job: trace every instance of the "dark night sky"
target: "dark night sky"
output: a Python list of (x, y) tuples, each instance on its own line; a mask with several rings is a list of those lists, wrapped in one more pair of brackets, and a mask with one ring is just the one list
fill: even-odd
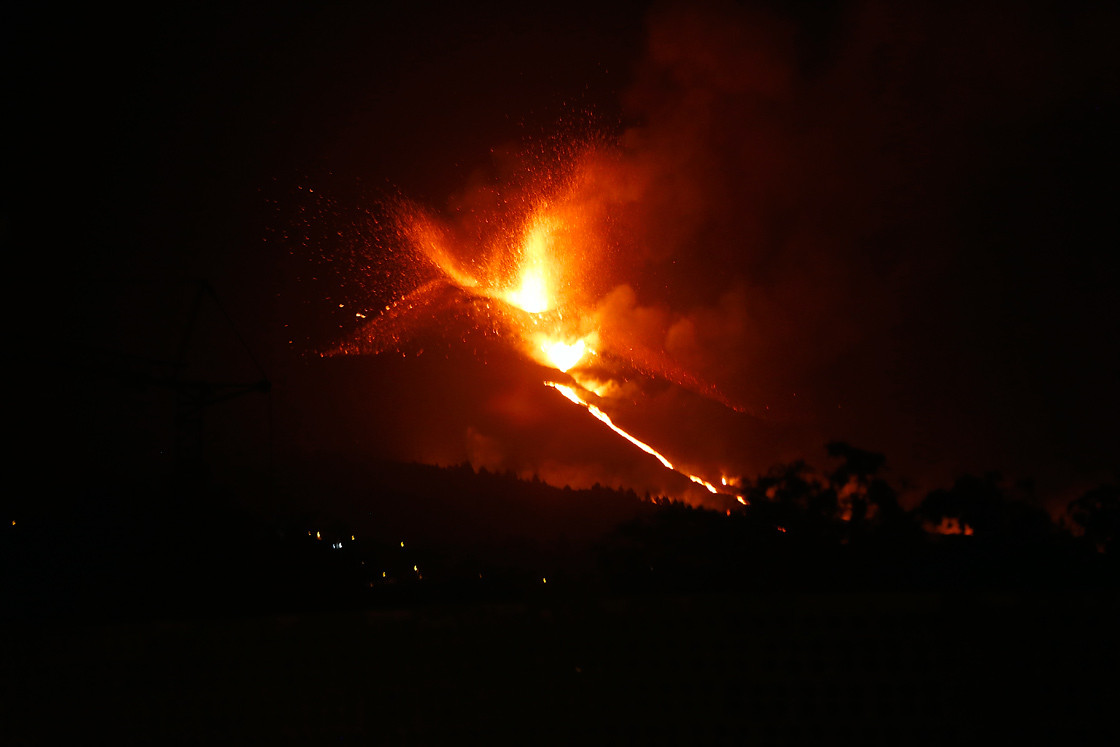
[[(281, 241), (278, 236), (309, 214), (317, 231), (349, 233), (374, 191), (386, 188), (442, 210), (496, 172), (493, 153), (548, 134), (559, 118), (586, 117), (621, 140), (618, 178), (637, 187), (639, 198), (618, 206), (628, 236), (616, 281), (633, 287), (631, 299), (610, 296), (640, 335), (748, 405), (749, 416), (734, 417), (673, 389), (651, 391), (646, 415), (670, 447), (715, 453), (749, 474), (798, 455), (817, 462), (823, 442), (837, 438), (886, 453), (897, 475), (936, 483), (968, 469), (1034, 477), (1056, 497), (1118, 475), (1120, 378), (1112, 159), (1117, 119), (1116, 12), (1081, 3), (902, 10), (889, 3), (768, 3), (687, 11), (673, 6), (440, 9), (350, 5), (234, 3), (220, 10), (106, 9), (21, 17), (5, 29), (10, 118), (22, 126), (8, 136), (3, 238), (10, 262), (13, 367), (32, 372), (18, 409), (38, 464), (70, 463), (56, 446), (85, 451), (99, 427), (124, 444), (144, 413), (88, 402), (92, 347), (167, 356), (177, 342), (179, 282), (207, 277), (273, 380), (276, 448), (460, 461), (487, 449), (494, 464), (517, 468), (588, 456), (560, 442), (570, 427), (586, 451), (600, 439), (518, 367), (447, 348), (447, 358), (325, 361), (299, 356), (342, 335), (336, 300), (371, 305), (378, 295), (330, 287), (320, 259), (346, 247)], [(207, 341), (205, 328), (196, 342), (196, 365), (236, 377), (253, 373), (233, 344)], [(229, 447), (259, 438), (260, 411), (242, 402), (216, 418)], [(608, 479), (643, 480), (628, 450), (597, 461)]]

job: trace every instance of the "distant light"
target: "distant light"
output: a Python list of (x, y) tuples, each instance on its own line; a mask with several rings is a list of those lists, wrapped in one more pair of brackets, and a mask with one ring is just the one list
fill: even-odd
[(382, 576), (382, 578), (386, 578), (387, 577), (387, 573), (383, 571)]
[(547, 578), (543, 577), (542, 578), (542, 584), (546, 584), (547, 582)]
[(400, 543), (400, 547), (403, 548), (405, 547), (405, 544), (403, 540)]
[(415, 572), (418, 572), (418, 568), (415, 564), (413, 568)]
[(316, 531), (316, 538), (317, 540), (321, 540), (321, 535), (319, 531)]
[(355, 541), (355, 535), (351, 535), (351, 540), (354, 541)]

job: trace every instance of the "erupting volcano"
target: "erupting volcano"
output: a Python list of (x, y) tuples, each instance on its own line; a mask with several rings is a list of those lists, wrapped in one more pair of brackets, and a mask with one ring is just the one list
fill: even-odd
[(516, 197), (501, 196), (490, 209), (472, 211), (465, 228), (407, 201), (398, 199), (391, 207), (391, 232), (396, 275), (415, 279), (413, 284), (351, 337), (322, 355), (377, 355), (398, 349), (423, 326), (454, 317), (466, 318), (472, 329), (502, 341), (527, 359), (551, 371), (541, 382), (584, 410), (623, 439), (711, 493), (736, 496), (683, 467), (644, 440), (616, 424), (608, 413), (616, 404), (624, 383), (633, 379), (660, 380), (742, 411), (713, 385), (688, 372), (663, 351), (650, 348), (611, 317), (605, 300), (612, 253), (607, 206), (596, 202), (596, 149), (590, 146), (580, 151), (568, 166), (515, 190)]

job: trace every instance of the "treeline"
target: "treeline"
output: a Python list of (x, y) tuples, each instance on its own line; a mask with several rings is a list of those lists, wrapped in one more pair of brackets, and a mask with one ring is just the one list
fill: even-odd
[(1116, 534), (1120, 528), (1120, 488), (1102, 484), (1071, 503), (1057, 522), (1034, 500), (1029, 484), (1007, 485), (995, 474), (961, 476), (952, 486), (931, 491), (910, 511), (900, 505), (898, 489), (882, 476), (885, 456), (836, 441), (825, 447), (835, 466), (822, 472), (801, 461), (776, 466), (760, 477), (742, 480), (738, 491), (743, 504), (719, 513), (671, 503), (655, 514), (628, 522), (613, 533), (604, 546), (607, 574), (625, 588), (726, 588), (820, 590), (1059, 590), (1115, 588), (1118, 578)]
[(578, 490), (462, 467), (442, 468), (412, 464), (318, 464), (288, 475), (272, 508), (249, 510), (236, 489), (217, 485), (100, 484), (39, 511), (29, 502), (8, 522), (4, 544), (6, 619), (211, 616), (406, 605), (431, 601), (528, 599), (539, 596), (713, 591), (904, 591), (1116, 589), (1120, 575), (1116, 538), (1120, 519), (1120, 489), (1105, 484), (1074, 500), (1055, 522), (1023, 486), (1008, 486), (995, 475), (964, 476), (906, 510), (899, 502), (899, 490), (883, 476), (884, 456), (839, 442), (826, 446), (834, 467), (822, 472), (802, 462), (777, 466), (760, 476), (741, 480), (721, 508), (704, 508), (600, 486)]
[(1118, 489), (1102, 485), (1073, 503), (1057, 522), (1034, 499), (1028, 484), (1008, 485), (996, 475), (964, 476), (908, 509), (899, 502), (900, 490), (883, 476), (885, 456), (838, 442), (825, 446), (833, 467), (823, 472), (803, 462), (776, 466), (761, 476), (737, 481), (736, 496), (720, 496), (721, 507), (702, 507), (600, 486), (578, 490), (462, 466), (383, 465), (363, 498), (333, 509), (333, 523), (311, 513), (298, 517), (288, 535), (312, 557), (348, 559), (356, 574), (354, 604), (394, 605), (428, 599), (523, 598), (527, 595), (668, 592), (716, 590), (813, 591), (876, 590), (1063, 590), (1115, 588), (1118, 577), (1115, 543)]
[(848, 542), (874, 535), (912, 535), (917, 528), (930, 535), (976, 537), (975, 541), (1010, 546), (1038, 545), (1072, 541), (1103, 554), (1114, 552), (1120, 524), (1120, 487), (1106, 484), (1089, 491), (1068, 505), (1065, 514), (1057, 522), (1038, 504), (1029, 481), (1008, 485), (996, 473), (960, 476), (951, 487), (933, 490), (911, 511), (901, 509), (898, 490), (881, 475), (886, 456), (834, 441), (825, 448), (836, 465), (831, 471), (817, 472), (802, 461), (774, 467), (767, 474), (745, 482), (743, 494), (756, 516), (776, 525), (790, 527), (824, 542)]

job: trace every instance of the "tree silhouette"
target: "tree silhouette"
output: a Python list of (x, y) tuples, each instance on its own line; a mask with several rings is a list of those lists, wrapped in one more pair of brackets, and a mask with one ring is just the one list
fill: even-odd
[(862, 528), (867, 523), (892, 524), (898, 521), (903, 514), (897, 498), (897, 492), (884, 480), (875, 476), (886, 463), (885, 455), (853, 447), (845, 442), (835, 441), (826, 444), (826, 450), (830, 457), (842, 460), (838, 467), (828, 476), (832, 489), (837, 498), (837, 506), (842, 518), (850, 522), (850, 526)]
[(935, 490), (928, 494), (917, 509), (918, 516), (929, 525), (945, 527), (948, 520), (956, 523), (960, 531), (965, 533), (978, 532), (986, 536), (992, 536), (998, 529), (996, 515), (1004, 497), (997, 483), (998, 476), (990, 474), (980, 478), (968, 474), (957, 479), (951, 488)]
[(1117, 539), (1120, 534), (1120, 488), (1115, 485), (1102, 485), (1085, 493), (1067, 506), (1067, 515), (1083, 529), (1085, 538), (1094, 544), (1099, 552), (1110, 553), (1114, 551), (1117, 545)]
[(1001, 478), (997, 473), (989, 473), (984, 476), (965, 475), (957, 479), (952, 488), (936, 490), (928, 494), (917, 510), (919, 517), (930, 525), (943, 527), (954, 521), (962, 533), (972, 533), (990, 539), (1020, 543), (1044, 539), (1053, 533), (1053, 523), (1042, 509), (1021, 500), (1011, 500), (1000, 484)]
[(831, 458), (843, 459), (842, 463), (833, 474), (836, 482), (845, 483), (852, 477), (865, 481), (881, 469), (885, 463), (885, 455), (860, 449), (843, 442), (836, 441), (826, 444), (826, 451)]
[(822, 495), (813, 470), (802, 459), (791, 463), (775, 465), (764, 475), (754, 480), (744, 480), (745, 494), (751, 506), (752, 515), (764, 523), (787, 529), (795, 525), (802, 526), (812, 518), (829, 519), (835, 514), (835, 496), (832, 492)]

